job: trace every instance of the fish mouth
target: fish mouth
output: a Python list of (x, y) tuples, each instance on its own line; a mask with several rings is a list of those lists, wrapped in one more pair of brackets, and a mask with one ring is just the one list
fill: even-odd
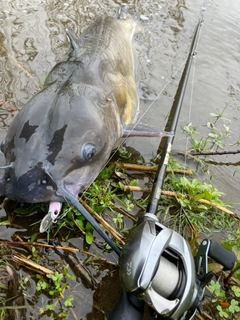
[(78, 193), (79, 194), (81, 189), (82, 189), (80, 185), (76, 184), (69, 184), (65, 183), (64, 186), (65, 189), (76, 198), (78, 197)]
[[(88, 188), (95, 179), (97, 177), (98, 171), (93, 169), (91, 173), (91, 167), (86, 167), (80, 171), (76, 172), (73, 171), (73, 172), (66, 177), (64, 178), (62, 182), (58, 181), (57, 182), (58, 190), (61, 185), (65, 190), (76, 198), (78, 198), (78, 195), (82, 192)], [(62, 195), (60, 191), (59, 195)]]
[(78, 198), (78, 195), (83, 191), (90, 185), (86, 183), (87, 184), (79, 183), (69, 183), (65, 182), (63, 185), (65, 190), (69, 193), (76, 198)]

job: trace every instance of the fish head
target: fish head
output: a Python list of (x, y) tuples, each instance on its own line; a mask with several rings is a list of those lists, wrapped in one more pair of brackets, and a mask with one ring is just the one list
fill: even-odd
[(63, 93), (51, 100), (51, 106), (44, 111), (44, 105), (41, 113), (34, 105), (42, 105), (43, 93), (41, 93), (21, 110), (10, 127), (2, 148), (6, 159), (6, 167), (4, 176), (0, 183), (0, 194), (12, 199), (30, 203), (56, 201), (65, 202), (64, 198), (59, 190), (63, 188), (69, 193), (75, 197), (92, 183), (108, 159), (116, 141), (116, 127), (112, 116), (108, 117), (108, 105), (111, 101), (103, 98), (99, 99), (99, 94), (95, 94), (95, 99), (84, 96), (74, 96), (76, 92), (71, 96), (69, 87), (67, 96)]

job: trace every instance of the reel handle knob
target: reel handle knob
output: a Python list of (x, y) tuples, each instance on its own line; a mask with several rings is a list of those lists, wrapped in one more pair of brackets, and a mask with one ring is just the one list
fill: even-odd
[(212, 240), (211, 239), (210, 244), (208, 255), (210, 257), (223, 266), (224, 266), (224, 270), (232, 270), (232, 269), (234, 266), (236, 259), (236, 258), (235, 254), (231, 251), (226, 249), (219, 245), (216, 241)]
[(138, 298), (134, 293), (129, 293), (125, 291), (122, 288), (121, 296), (119, 301), (115, 308), (110, 312), (107, 315), (107, 319), (110, 320), (132, 320), (130, 319), (138, 320), (142, 320), (143, 318), (144, 306), (144, 301), (139, 299)]

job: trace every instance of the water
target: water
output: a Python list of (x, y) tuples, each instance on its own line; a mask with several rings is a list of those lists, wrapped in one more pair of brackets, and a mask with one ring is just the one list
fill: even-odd
[[(240, 112), (240, 82), (239, 78), (240, 48), (240, 5), (238, 0), (229, 1), (225, 0), (215, 1), (172, 0), (168, 1), (138, 1), (128, 1), (131, 12), (144, 28), (143, 32), (136, 36), (136, 60), (137, 78), (141, 100), (141, 114), (144, 115), (141, 121), (164, 128), (167, 114), (171, 107), (175, 93), (188, 52), (193, 33), (200, 16), (201, 8), (204, 7), (204, 21), (202, 26), (194, 65), (191, 72), (183, 106), (173, 146), (174, 150), (183, 152), (190, 147), (190, 142), (180, 128), (190, 122), (195, 126), (205, 125), (211, 120), (210, 113), (221, 113), (227, 103), (230, 103), (223, 115), (225, 124), (231, 121), (230, 134), (225, 140), (224, 150), (238, 150)], [(39, 89), (49, 71), (70, 47), (64, 30), (69, 23), (78, 34), (99, 15), (105, 13), (115, 16), (121, 1), (61, 0), (34, 0), (28, 1), (20, 0), (1, 0), (0, 5), (0, 114), (0, 139), (4, 138), (8, 127), (17, 112)], [(95, 291), (76, 283), (74, 291), (75, 299), (75, 311), (80, 319), (102, 319), (102, 315), (92, 307), (97, 302), (103, 309), (108, 307), (99, 303), (100, 299), (109, 300), (115, 290), (110, 280), (114, 273), (110, 267), (105, 266), (95, 275), (100, 287)], [(232, 201), (235, 212), (239, 212), (240, 173), (239, 166), (230, 165), (213, 166), (204, 175), (201, 170), (197, 170), (197, 178), (204, 180), (211, 181), (218, 189), (226, 194), (223, 200)], [(158, 149), (159, 140), (154, 138), (146, 141), (138, 138), (128, 140), (127, 144), (140, 152), (146, 160)], [(16, 224), (16, 229), (1, 227), (0, 232), (1, 239), (10, 239), (16, 232), (25, 234), (26, 230), (19, 230)], [(224, 156), (211, 156), (213, 160), (227, 163), (239, 161), (239, 155), (226, 155)], [(198, 128), (199, 138), (209, 132), (206, 126)], [(74, 246), (83, 246), (77, 236), (71, 240)], [(32, 312), (32, 319), (37, 319), (38, 309), (28, 312), (29, 319)], [(187, 158), (187, 164), (196, 169), (196, 165)], [(0, 165), (4, 165), (4, 157), (0, 155)], [(185, 162), (183, 156), (178, 156), (179, 161)], [(108, 286), (103, 286), (107, 279)], [(223, 121), (220, 127), (223, 131)], [(153, 101), (157, 95), (157, 101)], [(105, 282), (101, 281), (105, 276)]]

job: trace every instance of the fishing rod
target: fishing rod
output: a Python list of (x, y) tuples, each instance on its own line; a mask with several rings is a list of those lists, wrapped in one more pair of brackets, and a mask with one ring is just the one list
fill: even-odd
[(147, 209), (147, 212), (151, 214), (156, 214), (165, 176), (168, 163), (169, 157), (171, 151), (174, 138), (183, 101), (185, 92), (192, 63), (193, 59), (196, 54), (196, 49), (198, 37), (202, 23), (202, 20), (199, 20), (194, 34), (189, 53), (187, 61), (181, 77), (177, 91), (175, 95), (174, 100), (168, 119), (165, 129), (165, 131), (173, 133), (173, 135), (162, 139), (163, 148), (158, 166), (158, 169), (155, 178)]
[(202, 300), (203, 300), (206, 286), (213, 277), (213, 272), (208, 272), (208, 257), (212, 258), (217, 262), (224, 266), (224, 270), (231, 270), (235, 262), (235, 256), (232, 252), (221, 247), (217, 242), (204, 239), (201, 244), (194, 261), (191, 250), (187, 242), (181, 235), (159, 223), (156, 215), (163, 185), (169, 158), (186, 88), (193, 59), (196, 54), (196, 49), (198, 37), (202, 23), (201, 17), (194, 34), (189, 53), (168, 119), (165, 130), (174, 134), (172, 136), (164, 137), (162, 141), (163, 148), (146, 213), (140, 217), (130, 237), (122, 248), (119, 260), (119, 273), (122, 286), (121, 296), (116, 308), (107, 315), (108, 320), (142, 320), (145, 304), (149, 305), (153, 319), (188, 320), (193, 318), (197, 310), (200, 310)]

